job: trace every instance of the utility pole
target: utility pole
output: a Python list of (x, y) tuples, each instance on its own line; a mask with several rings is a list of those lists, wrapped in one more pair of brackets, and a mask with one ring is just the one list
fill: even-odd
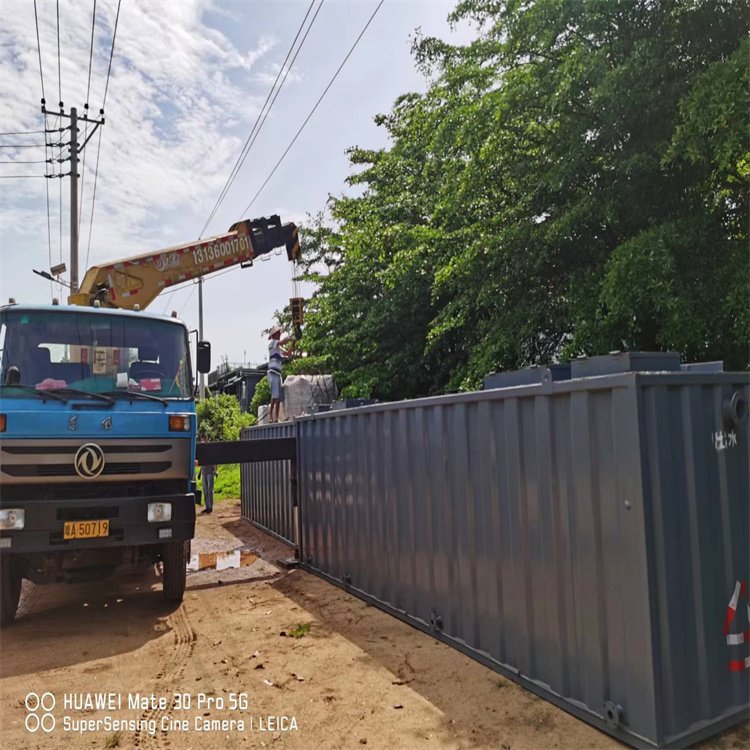
[[(198, 279), (199, 293), (199, 324), (198, 331), (199, 329), (198, 337), (199, 341), (203, 341), (203, 278), (201, 275)], [(205, 398), (205, 375), (201, 372), (199, 375), (199, 397), (201, 401)]]
[[(47, 178), (61, 178), (65, 176), (70, 176), (70, 256), (71, 281), (70, 285), (71, 295), (78, 292), (79, 275), (78, 252), (79, 239), (78, 182), (79, 175), (77, 171), (78, 167), (79, 155), (84, 149), (98, 128), (105, 123), (104, 110), (99, 110), (100, 119), (92, 119), (86, 116), (78, 116), (77, 109), (72, 107), (69, 114), (65, 114), (63, 101), (59, 103), (60, 109), (58, 113), (46, 109), (45, 99), (41, 99), (41, 110), (42, 114), (70, 119), (70, 154), (68, 158), (71, 164), (70, 172), (66, 175), (61, 173), (46, 175)], [(94, 124), (93, 128), (84, 142), (78, 147), (78, 121)], [(60, 143), (46, 145), (63, 147), (61, 132)], [(88, 110), (88, 102), (84, 108)]]
[(77, 129), (77, 108), (73, 106), (70, 110), (70, 160), (71, 164), (70, 179), (70, 224), (71, 294), (78, 293), (79, 270), (78, 265), (78, 178), (77, 170), (78, 164)]

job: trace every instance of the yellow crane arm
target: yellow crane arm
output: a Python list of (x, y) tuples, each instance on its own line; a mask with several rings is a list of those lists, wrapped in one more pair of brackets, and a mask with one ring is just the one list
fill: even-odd
[(121, 259), (105, 265), (93, 266), (87, 270), (78, 292), (69, 296), (69, 304), (91, 306), (96, 300), (104, 307), (133, 309), (137, 305), (143, 310), (166, 288), (239, 263), (248, 262), (277, 248), (286, 247), (288, 259), (293, 262), (300, 256), (300, 249), (297, 226), (292, 223), (282, 224), (277, 215), (235, 223), (226, 234), (162, 250)]

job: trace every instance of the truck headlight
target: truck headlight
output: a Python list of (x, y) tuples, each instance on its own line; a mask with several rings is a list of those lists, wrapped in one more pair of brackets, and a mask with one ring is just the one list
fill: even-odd
[(155, 502), (157, 503), (149, 503), (147, 507), (147, 517), (149, 522), (163, 522), (170, 521), (172, 516), (172, 507), (171, 503)]
[(19, 530), (24, 528), (25, 522), (25, 509), (0, 509), (0, 529), (5, 530)]

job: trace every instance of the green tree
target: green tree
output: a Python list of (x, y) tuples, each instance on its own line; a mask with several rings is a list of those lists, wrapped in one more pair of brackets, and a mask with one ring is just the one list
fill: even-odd
[[(254, 415), (241, 412), (239, 402), (235, 397), (229, 394), (217, 394), (197, 403), (196, 409), (198, 420), (198, 433), (200, 438), (205, 438), (210, 442), (239, 440), (241, 429), (256, 424), (257, 420)], [(226, 464), (218, 466), (218, 475), (215, 480), (214, 495), (215, 502), (229, 498), (234, 499), (240, 497), (240, 464)]]
[(270, 386), (267, 377), (263, 377), (256, 386), (253, 397), (250, 404), (250, 412), (257, 418), (258, 414), (258, 410), (261, 405), (266, 405), (270, 403), (271, 395)]
[(198, 419), (198, 433), (200, 438), (205, 438), (210, 441), (230, 441), (239, 439), (241, 429), (255, 424), (257, 420), (252, 414), (242, 413), (237, 399), (229, 394), (219, 394), (207, 398), (197, 404), (196, 410)]
[(750, 334), (750, 271), (747, 247), (748, 186), (749, 20), (745, 4), (726, 0), (680, 2), (637, 0), (463, 0), (450, 18), (476, 24), (476, 39), (465, 46), (452, 46), (434, 38), (415, 38), (415, 61), (430, 81), (426, 93), (400, 96), (390, 113), (375, 119), (389, 134), (391, 145), (376, 152), (354, 147), (350, 152), (356, 195), (330, 199), (327, 216), (316, 217), (303, 233), (308, 253), (302, 276), (320, 284), (308, 307), (302, 349), (329, 362), (344, 394), (392, 399), (476, 387), (487, 372), (618, 349), (676, 349), (689, 358), (723, 358), (729, 367), (746, 367)]

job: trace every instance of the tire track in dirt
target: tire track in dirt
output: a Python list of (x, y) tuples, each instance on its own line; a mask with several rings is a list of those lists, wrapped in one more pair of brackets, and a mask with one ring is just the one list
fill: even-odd
[(174, 638), (174, 646), (156, 676), (156, 685), (153, 692), (157, 696), (168, 696), (166, 710), (157, 707), (146, 709), (138, 719), (142, 722), (156, 721), (156, 734), (151, 735), (146, 728), (137, 730), (134, 734), (134, 746), (146, 750), (171, 747), (171, 743), (166, 731), (160, 731), (159, 727), (162, 717), (171, 711), (172, 704), (171, 699), (172, 688), (178, 687), (196, 644), (197, 637), (183, 604), (167, 618), (167, 624), (172, 630)]

